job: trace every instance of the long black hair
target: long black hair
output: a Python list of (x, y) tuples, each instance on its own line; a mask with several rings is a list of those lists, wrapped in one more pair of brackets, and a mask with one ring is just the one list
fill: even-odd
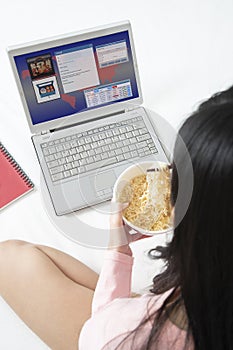
[[(151, 290), (154, 294), (161, 294), (171, 289), (174, 302), (170, 304), (171, 294), (164, 302), (161, 308), (154, 316), (153, 326), (150, 334), (139, 350), (158, 349), (157, 345), (160, 334), (168, 318), (168, 304), (171, 311), (183, 307), (187, 318), (187, 336), (184, 348), (188, 347), (191, 340), (195, 350), (228, 350), (233, 349), (233, 87), (225, 91), (216, 94), (202, 104), (184, 123), (180, 129), (174, 149), (174, 157), (171, 188), (171, 201), (174, 208), (174, 234), (170, 243), (165, 247), (155, 247), (158, 258), (165, 259), (165, 270), (153, 279), (153, 286)], [(177, 202), (180, 189), (189, 186), (186, 157), (181, 150), (181, 139), (183, 140), (191, 160), (193, 173), (192, 194), (187, 210), (183, 213), (184, 207)], [(142, 334), (143, 326), (149, 319), (145, 319), (133, 333), (135, 338)], [(120, 343), (118, 348), (124, 349), (124, 345), (127, 339), (132, 341), (132, 333)]]
[[(193, 165), (193, 192), (189, 207), (181, 223), (176, 223), (176, 218), (179, 214), (179, 206), (175, 206), (175, 228), (174, 237), (166, 253), (169, 261), (173, 262), (173, 270), (179, 283), (189, 322), (189, 328), (192, 334), (196, 350), (222, 350), (233, 349), (233, 256), (232, 252), (233, 242), (233, 88), (217, 94), (202, 104), (199, 108), (181, 127), (180, 134), (188, 150)], [(179, 182), (176, 169), (179, 169), (181, 174), (186, 165), (181, 163), (175, 147), (174, 154), (176, 161), (172, 178), (172, 201), (174, 205), (179, 189)]]

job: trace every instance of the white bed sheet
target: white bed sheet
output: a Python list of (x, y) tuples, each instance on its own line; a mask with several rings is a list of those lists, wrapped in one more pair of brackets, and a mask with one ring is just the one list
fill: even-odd
[[(166, 121), (176, 128), (193, 109), (197, 103), (211, 94), (232, 84), (233, 80), (232, 60), (233, 52), (231, 40), (233, 32), (233, 24), (232, 20), (233, 4), (231, 0), (226, 0), (222, 2), (194, 0), (188, 1), (183, 0), (169, 1), (150, 0), (146, 2), (128, 1), (119, 0), (114, 6), (105, 0), (91, 3), (68, 0), (64, 2), (52, 0), (48, 2), (37, 4), (27, 0), (23, 0), (19, 2), (7, 1), (1, 9), (0, 19), (1, 38), (0, 47), (1, 51), (0, 116), (0, 139), (32, 179), (37, 187), (34, 191), (5, 209), (0, 214), (0, 241), (11, 239), (20, 239), (51, 246), (64, 251), (78, 258), (96, 271), (100, 271), (104, 250), (85, 247), (74, 242), (63, 235), (50, 219), (46, 212), (41, 194), (40, 170), (31, 141), (31, 137), (24, 113), (5, 50), (8, 45), (14, 45), (24, 42), (122, 20), (130, 19), (132, 23), (145, 106), (165, 117), (165, 124), (160, 124), (159, 133), (164, 136), (169, 149), (171, 141), (166, 131)], [(0, 297), (0, 349), (9, 350), (44, 350), (48, 348), (21, 321)], [(133, 290), (140, 290), (161, 267), (160, 263), (149, 262), (143, 252), (151, 245), (164, 243), (166, 237), (160, 236), (135, 244), (134, 249), (136, 260), (133, 277)], [(86, 210), (79, 215), (84, 221), (93, 222), (98, 226), (100, 220), (96, 211)]]

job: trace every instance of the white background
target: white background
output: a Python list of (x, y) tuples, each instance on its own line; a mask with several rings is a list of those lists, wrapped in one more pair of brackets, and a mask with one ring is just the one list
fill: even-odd
[[(17, 1), (8, 0), (1, 8), (0, 31), (1, 35), (0, 46), (0, 138), (35, 183), (37, 189), (25, 198), (13, 204), (0, 213), (0, 240), (17, 238), (50, 245), (70, 253), (88, 264), (97, 271), (100, 269), (104, 251), (83, 247), (67, 239), (50, 220), (44, 207), (40, 189), (40, 171), (31, 141), (31, 137), (6, 52), (7, 46), (92, 27), (113, 22), (129, 19), (132, 24), (144, 100), (144, 106), (158, 113), (176, 129), (182, 121), (197, 105), (201, 101), (217, 91), (229, 87), (233, 82), (233, 47), (232, 43), (233, 31), (233, 0), (131, 0), (105, 1), (52, 0), (43, 2), (25, 0)], [(0, 349), (9, 350), (43, 350), (48, 349), (15, 315), (0, 298)], [(150, 264), (146, 274), (140, 265), (140, 261), (145, 262), (142, 253), (144, 246), (134, 248), (138, 259), (136, 265), (138, 276), (134, 282), (135, 289), (140, 288), (143, 279), (140, 273), (147, 277), (152, 273)], [(85, 211), (80, 216), (84, 220), (98, 223), (98, 213)], [(155, 244), (163, 238), (152, 238), (147, 242)]]

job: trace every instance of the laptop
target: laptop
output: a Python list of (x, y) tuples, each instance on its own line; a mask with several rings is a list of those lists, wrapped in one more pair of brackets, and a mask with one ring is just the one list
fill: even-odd
[(129, 21), (124, 21), (79, 32), (8, 48), (8, 54), (27, 119), (32, 135), (32, 139), (50, 197), (55, 211), (57, 215), (62, 215), (109, 200), (112, 196), (112, 190), (117, 177), (132, 163), (151, 160), (169, 161), (161, 145), (148, 115), (142, 105), (142, 97), (131, 26)]

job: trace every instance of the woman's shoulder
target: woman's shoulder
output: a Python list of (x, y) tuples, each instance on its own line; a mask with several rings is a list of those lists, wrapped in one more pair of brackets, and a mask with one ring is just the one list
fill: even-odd
[[(152, 314), (154, 317), (164, 304), (164, 309), (166, 313), (168, 321), (169, 321), (175, 326), (181, 330), (188, 331), (188, 319), (184, 303), (182, 298), (181, 298), (179, 289), (175, 291), (171, 289), (161, 294), (147, 293), (140, 296), (142, 301), (147, 304), (147, 315), (150, 319)], [(140, 295), (136, 295), (137, 298)]]

